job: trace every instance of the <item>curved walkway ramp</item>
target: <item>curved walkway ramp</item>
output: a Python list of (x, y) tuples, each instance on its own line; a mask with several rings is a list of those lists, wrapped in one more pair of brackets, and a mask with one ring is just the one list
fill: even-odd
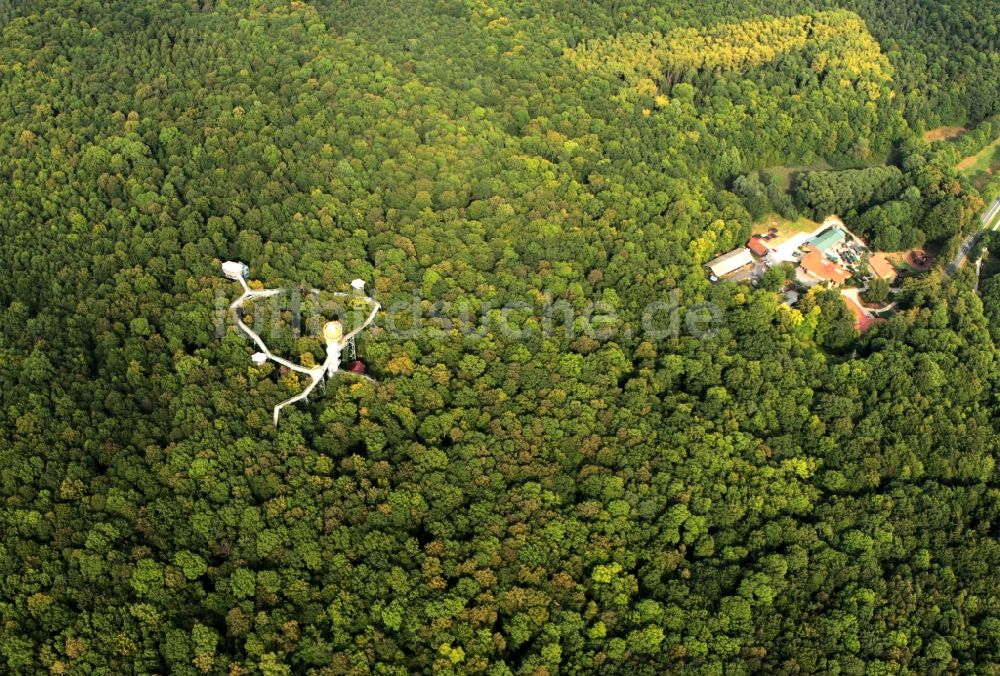
[(340, 371), (339, 366), (341, 349), (373, 322), (381, 308), (379, 302), (367, 296), (360, 297), (341, 292), (333, 292), (334, 296), (348, 298), (358, 298), (373, 308), (363, 323), (340, 339), (336, 345), (328, 345), (326, 359), (322, 365), (310, 368), (292, 362), (271, 352), (260, 335), (243, 321), (243, 311), (245, 303), (256, 299), (272, 297), (285, 293), (285, 288), (252, 290), (247, 283), (245, 265), (242, 274), (233, 273), (235, 263), (229, 262), (223, 265), (224, 276), (239, 282), (244, 292), (228, 307), (235, 315), (237, 325), (253, 342), (265, 358), (296, 372), (309, 376), (311, 381), (302, 392), (275, 405), (273, 409), (273, 423), (277, 426), (281, 410), (286, 407), (306, 399), (319, 384), (323, 382), (324, 377), (339, 372), (374, 382), (370, 377), (350, 371)]

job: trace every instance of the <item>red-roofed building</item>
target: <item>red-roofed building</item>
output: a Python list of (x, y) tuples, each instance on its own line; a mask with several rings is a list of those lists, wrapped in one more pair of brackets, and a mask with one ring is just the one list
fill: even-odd
[(897, 274), (894, 267), (882, 253), (872, 255), (868, 262), (868, 266), (872, 273), (877, 277), (891, 282), (896, 278)]
[(764, 241), (759, 235), (754, 235), (749, 241), (747, 245), (752, 252), (759, 257), (765, 257), (770, 253), (771, 249), (766, 245)]
[(826, 259), (822, 253), (813, 247), (808, 247), (808, 251), (802, 258), (800, 265), (803, 270), (814, 277), (826, 281), (830, 281), (835, 285), (839, 285), (845, 281), (851, 276), (850, 272)]

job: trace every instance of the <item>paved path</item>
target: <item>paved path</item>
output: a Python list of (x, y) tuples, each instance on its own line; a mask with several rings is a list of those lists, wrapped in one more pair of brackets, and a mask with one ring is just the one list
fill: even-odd
[(866, 316), (872, 317), (874, 312), (880, 312), (891, 308), (893, 304), (877, 310), (867, 308), (861, 298), (861, 294), (865, 289), (853, 288), (845, 288), (841, 290), (841, 294), (855, 302)]
[(780, 244), (774, 247), (771, 255), (773, 259), (779, 262), (791, 262), (796, 264), (800, 261), (801, 255), (797, 257), (795, 255), (803, 244), (809, 239), (822, 230), (822, 226), (811, 232), (795, 233), (790, 236)]
[(861, 297), (861, 293), (868, 289), (864, 288), (846, 288), (841, 290), (842, 295), (855, 301), (862, 310), (867, 316), (872, 317), (876, 314), (888, 311), (892, 309), (896, 306), (896, 302), (894, 301), (880, 308), (868, 308), (865, 304)]

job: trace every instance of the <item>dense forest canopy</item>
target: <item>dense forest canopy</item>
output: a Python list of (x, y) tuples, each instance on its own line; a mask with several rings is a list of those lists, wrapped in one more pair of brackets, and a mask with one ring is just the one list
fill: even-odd
[[(731, 23), (720, 23), (704, 29), (687, 28), (677, 29), (668, 35), (626, 33), (608, 41), (587, 42), (569, 53), (580, 68), (604, 70), (618, 74), (631, 83), (665, 79), (671, 83), (699, 72), (743, 72), (782, 60), (794, 53), (805, 52), (810, 55), (809, 66), (821, 77), (833, 77), (847, 87), (855, 84), (864, 75), (875, 81), (888, 80), (891, 72), (878, 44), (867, 31), (860, 18), (849, 12), (840, 11)], [(877, 90), (873, 90), (871, 99), (877, 98)]]
[[(770, 290), (708, 281), (702, 263), (747, 241), (756, 210), (846, 210), (872, 238), (953, 246), (972, 227), (984, 200), (953, 170), (955, 148), (923, 142), (919, 132), (945, 122), (972, 126), (997, 113), (998, 15), (979, 3), (782, 0), (615, 2), (417, 0), (411, 3), (262, 1), (54, 0), (45, 4), (0, 2), (0, 516), (0, 670), (12, 673), (465, 673), (988, 672), (1000, 665), (1000, 514), (996, 281), (976, 292), (973, 272), (932, 270), (901, 285), (896, 315), (861, 337), (836, 292), (815, 290), (792, 309)], [(265, 285), (340, 291), (360, 276), (389, 310), (359, 346), (377, 384), (341, 379), (272, 426), (269, 407), (302, 388), (293, 375), (249, 362), (252, 346), (224, 320), (237, 286), (218, 274), (221, 260), (244, 260)], [(719, 316), (711, 331), (649, 329), (651, 302), (685, 316), (710, 306)], [(316, 336), (294, 336), (291, 311), (277, 307), (276, 344), (297, 360), (319, 355)], [(832, 169), (803, 174), (793, 201), (762, 170), (821, 162)], [(571, 314), (568, 330), (548, 330), (544, 312), (555, 305)]]

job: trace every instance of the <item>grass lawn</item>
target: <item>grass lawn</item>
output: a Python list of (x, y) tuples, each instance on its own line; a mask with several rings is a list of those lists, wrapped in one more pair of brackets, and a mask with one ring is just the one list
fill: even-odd
[(956, 165), (956, 169), (970, 180), (977, 189), (983, 188), (989, 181), (995, 172), (1000, 171), (1000, 137), (979, 153), (964, 159)]
[(931, 142), (954, 139), (962, 135), (967, 130), (963, 127), (942, 126), (925, 132), (923, 136), (926, 141)]
[(770, 214), (761, 221), (753, 225), (751, 230), (752, 234), (763, 234), (773, 227), (778, 229), (780, 237), (778, 241), (782, 241), (789, 235), (799, 232), (811, 232), (820, 227), (820, 223), (811, 220), (804, 217), (794, 220), (786, 220), (776, 214)]
[[(895, 252), (889, 252), (884, 254), (899, 274), (915, 272), (923, 272), (931, 268), (936, 254), (932, 253), (930, 246), (921, 249), (917, 249)], [(930, 256), (927, 265), (920, 267), (911, 264), (909, 255), (911, 252), (926, 253)]]

